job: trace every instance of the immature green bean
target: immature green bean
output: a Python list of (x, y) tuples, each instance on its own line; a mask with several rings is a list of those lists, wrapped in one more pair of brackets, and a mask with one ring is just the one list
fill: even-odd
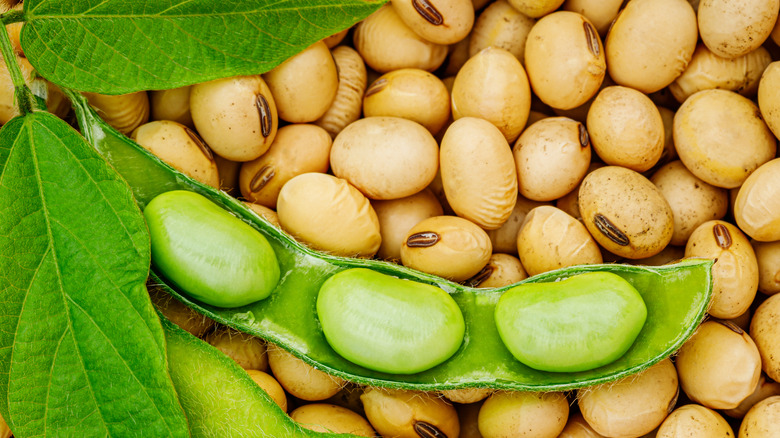
[(355, 268), (335, 274), (323, 283), (317, 299), (317, 312), (327, 341), (340, 355), (353, 362), (373, 370), (402, 374), (411, 374), (426, 370), (444, 361), (454, 354), (462, 343), (465, 330), (465, 323), (460, 309), (451, 296), (441, 289), (432, 286), (399, 279), (367, 269)]
[(264, 236), (204, 197), (190, 191), (170, 191), (157, 196), (149, 203), (144, 211), (152, 243), (152, 262), (162, 273), (190, 296), (208, 304), (219, 307), (239, 307), (268, 297), (279, 281), (280, 271), (276, 255)]
[(496, 323), (501, 339), (516, 359), (534, 369), (557, 372), (576, 372), (595, 368), (612, 362), (621, 356), (630, 348), (645, 322), (647, 310), (642, 298), (633, 286), (615, 274), (607, 273), (586, 273), (557, 282), (518, 285), (504, 293), (496, 306)]

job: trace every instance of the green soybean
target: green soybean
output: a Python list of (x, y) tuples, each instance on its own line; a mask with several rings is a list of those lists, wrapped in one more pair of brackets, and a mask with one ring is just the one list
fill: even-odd
[[(324, 254), (305, 247), (278, 229), (261, 220), (238, 200), (189, 178), (159, 160), (105, 124), (78, 94), (69, 92), (85, 136), (115, 167), (129, 184), (139, 205), (147, 205), (157, 194), (173, 190), (188, 190), (202, 194), (245, 222), (266, 237), (276, 255), (282, 276), (271, 297), (239, 308), (221, 308), (193, 299), (179, 286), (159, 277), (160, 269), (154, 266), (151, 280), (161, 282), (165, 290), (190, 307), (218, 322), (273, 342), (315, 368), (358, 384), (417, 390), (443, 390), (476, 387), (539, 391), (560, 391), (613, 381), (645, 369), (671, 355), (690, 337), (704, 317), (712, 295), (711, 260), (688, 260), (668, 266), (636, 266), (613, 264), (579, 266), (543, 273), (517, 284), (549, 283), (588, 272), (612, 272), (629, 282), (640, 294), (647, 308), (647, 319), (635, 341), (626, 353), (613, 362), (595, 369), (573, 373), (535, 370), (515, 359), (500, 338), (495, 319), (495, 307), (500, 298), (511, 286), (491, 289), (475, 289), (401, 266), (375, 260), (351, 259)], [(432, 285), (446, 291), (460, 308), (465, 324), (465, 332), (460, 347), (452, 356), (432, 368), (412, 374), (389, 373), (370, 369), (350, 361), (339, 354), (327, 341), (316, 310), (317, 300), (322, 284), (335, 274), (353, 268), (364, 268), (420, 284)]]
[(412, 374), (432, 368), (452, 356), (462, 343), (465, 330), (465, 323), (459, 307), (451, 296), (438, 287), (397, 278), (364, 268), (353, 268), (337, 273), (324, 282), (319, 291), (317, 302), (317, 311), (326, 339), (336, 352), (350, 361), (376, 371), (400, 374)]
[(204, 197), (191, 191), (177, 190), (157, 195), (145, 208), (144, 213), (149, 229), (151, 241), (152, 263), (163, 275), (191, 297), (208, 304), (219, 307), (236, 307), (243, 306), (268, 297), (279, 281), (280, 271), (276, 255), (265, 237), (248, 225)]
[(632, 285), (618, 275), (607, 272), (583, 273), (555, 283), (529, 283), (513, 287), (503, 294), (496, 306), (495, 319), (501, 339), (516, 359), (534, 369), (555, 372), (575, 372), (589, 370), (613, 362), (628, 351), (645, 323), (647, 310), (641, 295)]

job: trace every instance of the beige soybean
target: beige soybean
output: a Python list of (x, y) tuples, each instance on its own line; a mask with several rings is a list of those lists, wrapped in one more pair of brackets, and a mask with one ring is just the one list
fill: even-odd
[[(579, 191), (581, 184), (581, 180), (575, 189), (555, 201), (555, 206), (576, 219), (580, 220), (582, 216), (579, 210)], [(587, 168), (586, 175), (598, 168), (606, 166), (604, 164), (596, 161), (592, 161)]]
[(269, 395), (274, 402), (286, 413), (288, 408), (287, 402), (287, 398), (284, 390), (277, 380), (266, 372), (252, 369), (248, 369), (247, 372), (254, 382)]
[(350, 29), (348, 28), (322, 39), (322, 42), (330, 49), (332, 49), (340, 44), (344, 39), (347, 35)]
[(513, 153), (517, 171), (519, 193), (529, 199), (539, 201), (551, 201), (562, 197), (577, 187), (587, 172), (591, 159), (591, 150), (589, 136), (584, 125), (566, 117), (550, 117), (541, 120), (528, 127), (519, 137), (513, 147)]
[(768, 377), (776, 381), (780, 381), (780, 295), (773, 295), (764, 301), (756, 310), (751, 321), (750, 329), (750, 333), (756, 344), (762, 360), (762, 368)]
[(426, 218), (443, 215), (443, 210), (436, 196), (427, 188), (415, 194), (407, 197), (390, 200), (376, 200), (371, 202), (379, 221), (382, 242), (376, 255), (382, 259), (392, 261), (400, 261), (401, 255), (401, 247), (407, 236), (408, 231), (415, 225)]
[(450, 124), (441, 142), (440, 153), (440, 162), (443, 188), (449, 204), (458, 216), (466, 218), (488, 231), (501, 227), (508, 219), (516, 202), (518, 191), (518, 180), (513, 155), (508, 143), (495, 126), (485, 120), (472, 117), (463, 117)]
[(315, 173), (305, 173), (292, 178), (282, 188), (277, 199), (277, 214), (283, 229), (296, 238), (316, 249), (343, 256), (371, 257), (376, 253), (381, 242), (378, 219), (367, 198), (345, 180), (327, 174)]
[(754, 392), (742, 401), (736, 408), (724, 410), (724, 414), (733, 418), (743, 418), (752, 407), (759, 402), (769, 397), (780, 395), (780, 383), (769, 380), (762, 374)]
[(603, 436), (597, 432), (589, 425), (580, 412), (578, 412), (571, 415), (564, 428), (558, 438), (603, 438)]
[(130, 133), (138, 127), (149, 120), (149, 99), (146, 91), (140, 91), (121, 95), (106, 95), (94, 93), (83, 93), (88, 100), (89, 104), (93, 106), (104, 121), (122, 133), (126, 135)]
[(438, 68), (444, 61), (447, 55), (447, 46), (433, 43), (422, 38), (413, 31), (404, 23), (390, 4), (386, 4), (358, 24), (353, 35), (354, 46), (363, 58), (367, 65), (379, 73), (383, 73), (402, 68), (417, 68), (428, 71), (432, 71)]
[(244, 162), (241, 166), (239, 176), (239, 185), (242, 195), (247, 201), (257, 203), (272, 208), (276, 208), (278, 195), (285, 183), (295, 176), (305, 173), (314, 172), (324, 173), (328, 171), (330, 153), (332, 141), (330, 136), (323, 128), (309, 124), (290, 124), (279, 129), (268, 151), (255, 160)]
[(713, 410), (696, 404), (687, 404), (677, 408), (666, 418), (657, 431), (656, 438), (675, 438), (679, 437), (702, 438), (715, 437), (732, 438), (735, 436), (730, 425), (720, 414)]
[(367, 437), (375, 437), (375, 432), (367, 420), (355, 412), (343, 407), (326, 403), (313, 403), (298, 407), (290, 413), (290, 417), (301, 426), (307, 429), (319, 432), (338, 433), (344, 433)]
[(474, 10), (471, 0), (391, 0), (391, 4), (402, 21), (419, 36), (434, 43), (445, 45), (454, 44), (465, 38), (473, 27), (475, 16)]
[(776, 140), (762, 119), (757, 106), (748, 99), (732, 91), (714, 89), (701, 91), (688, 98), (676, 112), (674, 120), (674, 142), (680, 158), (687, 168), (695, 175), (709, 184), (729, 189), (740, 186), (755, 169), (775, 156), (776, 150)]
[(658, 109), (649, 97), (634, 89), (621, 86), (611, 86), (600, 91), (593, 102), (587, 114), (587, 129), (594, 150), (605, 163), (624, 167), (639, 172), (643, 172), (653, 167), (661, 157), (664, 149), (665, 135), (663, 120)]
[(696, 15), (688, 0), (631, 0), (617, 17), (605, 40), (606, 59), (609, 74), (618, 84), (636, 89), (647, 94), (663, 89), (684, 71), (694, 52), (698, 38)]
[(740, 426), (738, 434), (738, 438), (767, 438), (780, 436), (780, 396), (772, 396), (756, 404), (745, 416)]
[(328, 110), (314, 123), (323, 128), (334, 138), (343, 128), (360, 118), (362, 109), (362, 100), (367, 84), (367, 73), (365, 65), (359, 53), (353, 48), (346, 46), (338, 46), (331, 52), (338, 71), (339, 83), (335, 96)]
[(737, 227), (727, 222), (718, 220), (704, 222), (692, 232), (686, 245), (685, 257), (701, 257), (716, 260), (712, 268), (713, 284), (713, 297), (708, 313), (714, 317), (727, 319), (736, 317), (744, 313), (749, 307), (755, 297), (758, 285), (758, 266), (756, 256), (748, 239)]
[(165, 90), (155, 90), (149, 91), (150, 109), (150, 120), (169, 120), (174, 121), (194, 129), (194, 125), (190, 111), (190, 94), (192, 86), (185, 86), (177, 88)]
[(150, 298), (155, 307), (170, 321), (186, 331), (196, 337), (201, 337), (214, 327), (215, 321), (197, 312), (183, 303), (162, 290), (154, 287), (150, 287), (149, 292)]
[(207, 342), (235, 361), (240, 366), (244, 369), (250, 369), (264, 371), (268, 369), (268, 361), (266, 345), (261, 339), (248, 334), (224, 327), (222, 327), (208, 334), (203, 340)]
[(569, 404), (564, 394), (559, 392), (498, 391), (492, 394), (483, 404), (479, 412), (478, 423), (480, 432), (484, 438), (520, 437), (537, 438), (556, 438), (565, 427), (569, 412)]
[(616, 17), (623, 2), (622, 0), (566, 0), (563, 4), (563, 10), (576, 12), (586, 17), (593, 25), (601, 36), (605, 36), (610, 25)]
[(265, 206), (259, 204), (248, 202), (243, 203), (259, 216), (274, 226), (281, 228), (277, 213), (273, 210)]
[(268, 363), (273, 374), (282, 387), (292, 396), (309, 401), (318, 401), (326, 399), (338, 393), (345, 384), (345, 381), (315, 368), (274, 344), (268, 344)]
[(560, 7), (564, 0), (509, 0), (509, 3), (520, 12), (532, 18), (538, 18), (548, 14)]
[(470, 58), (457, 74), (451, 94), (451, 108), (455, 120), (465, 117), (476, 117), (484, 119), (495, 125), (509, 142), (513, 142), (525, 126), (530, 111), (531, 99), (530, 85), (524, 68), (514, 55), (503, 49), (489, 46)]
[(606, 64), (604, 52), (598, 32), (589, 20), (578, 13), (567, 11), (557, 11), (543, 17), (533, 26), (526, 41), (525, 56), (525, 65), (533, 92), (541, 101), (554, 108), (571, 109), (582, 105), (597, 93), (606, 73)]
[(463, 389), (445, 390), (440, 392), (441, 395), (453, 402), (461, 404), (471, 404), (479, 402), (488, 397), (493, 391), (491, 388), (464, 388)]
[(552, 270), (575, 265), (602, 263), (603, 259), (599, 247), (583, 224), (561, 210), (551, 206), (541, 206), (530, 211), (526, 217), (517, 237), (517, 245), (519, 257), (528, 275), (532, 276)]
[(638, 374), (622, 378), (617, 381), (580, 389), (577, 392), (578, 403), (583, 416), (590, 426), (599, 434), (611, 437), (638, 437), (650, 432), (661, 424), (674, 407), (678, 396), (678, 380), (675, 368), (670, 359), (665, 359)]
[[(529, 277), (519, 259), (509, 254), (497, 253), (493, 253), (490, 258), (487, 265), (477, 274), (472, 278), (475, 287), (482, 288), (494, 288), (506, 286), (514, 284)], [(458, 400), (450, 399), (459, 402)]]
[(267, 151), (275, 137), (279, 123), (275, 102), (267, 85), (260, 75), (225, 78), (194, 85), (190, 94), (190, 110), (196, 130), (217, 155), (235, 161), (249, 161), (255, 159)]
[(536, 207), (543, 205), (549, 205), (549, 203), (538, 202), (529, 200), (522, 196), (518, 196), (514, 207), (508, 219), (500, 228), (493, 230), (487, 230), (488, 235), (492, 243), (494, 252), (513, 254), (517, 255), (517, 235), (529, 211)]
[(677, 160), (663, 166), (654, 173), (650, 179), (658, 188), (671, 207), (674, 218), (674, 231), (670, 243), (672, 245), (684, 245), (696, 227), (709, 220), (721, 219), (726, 215), (729, 206), (727, 190), (713, 186), (699, 179), (688, 170), (681, 161)]
[(364, 405), (366, 416), (373, 427), (382, 436), (404, 438), (418, 438), (422, 436), (439, 437), (459, 437), (460, 427), (456, 410), (452, 405), (434, 394), (426, 392), (369, 387), (360, 398)]
[(767, 295), (772, 295), (780, 293), (780, 241), (770, 242), (763, 242), (751, 241), (756, 257), (758, 264), (758, 271), (759, 279), (758, 290)]
[(422, 125), (434, 135), (439, 132), (447, 122), (450, 116), (450, 97), (446, 87), (442, 81), (432, 74), (424, 70), (407, 68), (391, 71), (381, 76), (367, 88), (363, 101), (363, 117), (386, 116), (399, 117), (414, 121)]
[(338, 75), (335, 63), (329, 49), (322, 41), (318, 41), (299, 53), (287, 59), (263, 76), (274, 98), (279, 118), (291, 123), (306, 123), (315, 121), (323, 115), (331, 105), (338, 87)]
[(646, 178), (637, 172), (619, 166), (607, 166), (595, 170), (584, 178), (579, 190), (579, 209), (582, 215), (582, 220), (588, 230), (598, 243), (609, 251), (620, 256), (632, 259), (646, 258), (658, 253), (670, 242), (673, 232), (673, 211), (658, 188)]
[(335, 137), (330, 153), (330, 164), (333, 174), (348, 181), (368, 197), (372, 199), (394, 199), (409, 196), (420, 191), (430, 184), (435, 177), (439, 164), (439, 152), (437, 143), (429, 131), (416, 122), (396, 117), (366, 117), (350, 124)]
[(496, 0), (488, 5), (477, 18), (470, 37), (468, 51), (470, 57), (475, 55), (483, 49), (492, 46), (504, 49), (514, 55), (519, 61), (524, 62), (525, 46), (528, 35), (536, 20), (521, 13), (505, 0)]
[(780, 0), (741, 0), (733, 1), (703, 0), (699, 2), (698, 13), (698, 24), (702, 42), (716, 55), (726, 58), (733, 58), (747, 54), (762, 45), (769, 36), (776, 22), (780, 5)]
[(682, 389), (691, 400), (713, 409), (730, 409), (736, 407), (753, 392), (758, 383), (761, 372), (761, 357), (754, 341), (748, 334), (734, 324), (719, 320), (709, 320), (700, 325), (698, 329), (680, 349), (675, 361)]
[(776, 158), (762, 165), (746, 179), (740, 188), (736, 198), (733, 211), (737, 224), (746, 234), (758, 241), (775, 241), (780, 240), (780, 158)]
[(772, 62), (764, 71), (760, 79), (758, 90), (757, 101), (763, 118), (776, 137), (780, 136), (780, 62)]
[(401, 259), (404, 266), (446, 278), (456, 282), (464, 281), (476, 275), (489, 261), (492, 251), (492, 245), (485, 231), (470, 221), (456, 216), (437, 216), (423, 220), (410, 229), (401, 248)]
[(669, 89), (677, 101), (681, 103), (696, 92), (707, 89), (723, 89), (737, 92), (742, 95), (749, 96), (754, 96), (758, 89), (759, 82), (765, 69), (772, 61), (769, 51), (765, 47), (760, 47), (744, 55), (734, 58), (724, 58), (714, 54), (703, 44), (699, 44), (696, 49), (689, 64), (683, 73), (669, 85)]
[(142, 125), (132, 132), (131, 137), (140, 145), (173, 167), (194, 179), (218, 189), (220, 188), (220, 177), (217, 165), (210, 149), (193, 131), (181, 124), (171, 121), (154, 121)]

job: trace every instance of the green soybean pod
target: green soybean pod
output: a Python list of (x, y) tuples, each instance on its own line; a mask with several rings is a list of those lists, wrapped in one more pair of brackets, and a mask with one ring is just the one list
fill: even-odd
[(268, 297), (280, 280), (280, 268), (274, 251), (263, 235), (201, 195), (185, 190), (177, 190), (162, 193), (150, 201), (144, 211), (151, 239), (152, 262), (164, 276), (174, 283), (190, 296), (212, 306), (227, 308), (243, 306)]
[(510, 289), (502, 295), (496, 306), (495, 319), (499, 334), (503, 342), (517, 360), (534, 369), (556, 372), (575, 372), (589, 370), (615, 361), (630, 348), (643, 326), (647, 315), (647, 309), (641, 296), (635, 288), (620, 276), (607, 272), (592, 272), (574, 276), (558, 282), (548, 283), (526, 283)]
[(324, 282), (319, 291), (316, 307), (326, 340), (335, 351), (349, 361), (376, 371), (400, 374), (412, 374), (429, 369), (451, 357), (461, 345), (465, 332), (465, 323), (460, 308), (452, 297), (443, 290), (434, 286), (397, 278), (364, 268), (352, 268), (335, 274)]

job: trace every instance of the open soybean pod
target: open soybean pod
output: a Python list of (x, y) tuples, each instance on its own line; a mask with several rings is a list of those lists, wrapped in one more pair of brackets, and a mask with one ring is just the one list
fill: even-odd
[[(317, 369), (360, 384), (419, 390), (441, 390), (480, 386), (508, 389), (543, 391), (558, 391), (611, 381), (645, 369), (676, 351), (701, 322), (710, 299), (711, 291), (710, 260), (689, 260), (678, 264), (660, 267), (646, 267), (619, 265), (594, 265), (574, 267), (546, 273), (524, 280), (517, 284), (537, 284), (554, 282), (589, 272), (611, 272), (629, 283), (640, 295), (647, 309), (647, 320), (628, 351), (613, 362), (593, 369), (577, 372), (555, 372), (535, 370), (516, 360), (499, 336), (495, 318), (496, 303), (505, 292), (516, 285), (493, 289), (473, 289), (427, 274), (381, 261), (343, 258), (316, 252), (294, 241), (287, 235), (263, 221), (237, 200), (184, 176), (151, 155), (103, 123), (78, 95), (72, 95), (80, 122), (90, 141), (111, 160), (131, 186), (139, 204), (145, 206), (159, 193), (182, 189), (199, 193), (251, 226), (267, 239), (276, 256), (281, 273), (280, 280), (268, 298), (238, 308), (218, 308), (196, 300), (177, 288), (168, 288), (169, 292), (193, 308), (219, 322), (278, 344)], [(458, 346), (449, 358), (443, 353), (425, 366), (430, 368), (407, 374), (393, 370), (379, 371), (374, 363), (358, 364), (339, 354), (324, 335), (316, 304), (322, 287), (336, 275), (345, 275), (358, 269), (368, 270), (370, 275), (408, 283), (414, 288), (433, 288), (445, 293), (456, 304), (464, 324), (463, 337), (452, 336)], [(375, 339), (389, 348), (394, 348), (392, 339)], [(421, 354), (424, 344), (415, 346), (413, 354)]]

